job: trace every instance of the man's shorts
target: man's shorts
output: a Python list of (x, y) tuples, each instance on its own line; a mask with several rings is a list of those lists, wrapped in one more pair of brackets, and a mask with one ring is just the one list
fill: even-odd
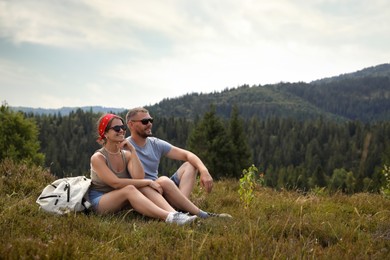
[(178, 172), (176, 171), (170, 178), (179, 188), (180, 181)]

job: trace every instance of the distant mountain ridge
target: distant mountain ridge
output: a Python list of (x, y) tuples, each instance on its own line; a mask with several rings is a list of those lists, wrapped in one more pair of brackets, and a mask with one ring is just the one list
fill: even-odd
[[(282, 83), (266, 85), (243, 85), (236, 88), (226, 89), (220, 92), (204, 93), (193, 93), (173, 98), (167, 98), (152, 106), (146, 106), (153, 116), (164, 117), (179, 117), (193, 120), (202, 115), (210, 109), (210, 105), (214, 106), (218, 116), (229, 119), (231, 110), (235, 104), (238, 108), (241, 116), (245, 119), (256, 117), (262, 119), (273, 117), (286, 117), (302, 120), (322, 118), (341, 121), (350, 120), (359, 120), (365, 122), (383, 121), (390, 120), (390, 64), (387, 63), (366, 68), (352, 73), (342, 74), (338, 76), (316, 80), (309, 83), (302, 82), (292, 83)], [(44, 114), (57, 114), (66, 115), (78, 108), (86, 111), (122, 113), (127, 110), (123, 108), (109, 108), (98, 106), (89, 106), (77, 108), (65, 107), (58, 109), (52, 109), (17, 107), (10, 108), (27, 113)]]
[(60, 115), (65, 116), (67, 115), (73, 111), (80, 109), (87, 112), (91, 111), (95, 113), (105, 113), (110, 112), (117, 113), (121, 113), (127, 109), (123, 108), (115, 108), (111, 107), (95, 106), (72, 107), (64, 107), (56, 109), (39, 108), (35, 108), (18, 106), (16, 107), (9, 107), (14, 111), (20, 111), (24, 113), (30, 113), (42, 115), (45, 114), (62, 114)]
[(229, 117), (233, 105), (237, 106), (241, 115), (245, 120), (254, 117), (265, 119), (271, 117), (281, 117), (302, 120), (321, 118), (340, 121), (357, 120), (365, 122), (385, 121), (390, 120), (390, 64), (382, 64), (351, 73), (307, 83), (303, 82), (291, 83), (281, 83), (270, 85), (258, 85), (253, 86), (245, 85), (235, 88), (208, 94), (188, 94), (178, 98), (166, 99), (155, 105), (148, 107), (153, 115), (182, 117), (192, 119), (205, 113), (213, 104), (218, 115), (225, 118)]
[(387, 64), (383, 64), (366, 68), (363, 69), (355, 72), (342, 74), (338, 76), (335, 76), (321, 79), (310, 82), (313, 83), (327, 83), (340, 80), (356, 78), (373, 77), (390, 77), (390, 63), (385, 63)]

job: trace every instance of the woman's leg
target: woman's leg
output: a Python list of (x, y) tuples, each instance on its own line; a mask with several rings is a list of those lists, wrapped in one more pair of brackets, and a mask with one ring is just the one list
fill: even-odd
[(126, 187), (106, 193), (101, 197), (99, 204), (97, 208), (98, 213), (109, 213), (116, 212), (120, 210), (125, 206), (129, 204), (138, 212), (146, 216), (163, 220), (166, 220), (168, 215), (170, 212), (159, 207), (146, 197), (138, 190), (132, 185), (125, 186)]
[(148, 186), (140, 188), (139, 189), (142, 193), (143, 194), (155, 204), (159, 207), (165, 210), (170, 212), (174, 212), (175, 210), (166, 200), (161, 194), (154, 189)]
[(176, 208), (190, 213), (194, 215), (198, 215), (200, 211), (200, 209), (195, 205), (183, 194), (172, 180), (165, 176), (163, 176), (155, 180), (162, 186), (163, 190), (163, 195), (165, 199), (169, 202), (169, 204)]

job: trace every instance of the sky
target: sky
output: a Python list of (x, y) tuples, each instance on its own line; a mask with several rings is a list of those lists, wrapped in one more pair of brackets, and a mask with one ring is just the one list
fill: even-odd
[(247, 84), (251, 86), (289, 82), (306, 82), (356, 71), (368, 67), (390, 62), (390, 1), (386, 0), (231, 0), (152, 0), (148, 1), (114, 0), (0, 0), (0, 101), (9, 105), (39, 108), (50, 108), (96, 106), (123, 108), (152, 105), (168, 98), (174, 98), (193, 93), (209, 93), (237, 87)]

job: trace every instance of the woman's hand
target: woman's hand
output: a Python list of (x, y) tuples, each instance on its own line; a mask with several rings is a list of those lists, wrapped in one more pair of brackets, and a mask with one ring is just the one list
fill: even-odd
[(163, 190), (161, 186), (161, 185), (154, 181), (151, 181), (149, 185), (149, 186), (157, 191), (162, 195), (163, 194)]
[(121, 149), (125, 149), (131, 152), (131, 153), (135, 153), (136, 152), (134, 146), (126, 139), (123, 140), (123, 141), (119, 143), (119, 148)]

